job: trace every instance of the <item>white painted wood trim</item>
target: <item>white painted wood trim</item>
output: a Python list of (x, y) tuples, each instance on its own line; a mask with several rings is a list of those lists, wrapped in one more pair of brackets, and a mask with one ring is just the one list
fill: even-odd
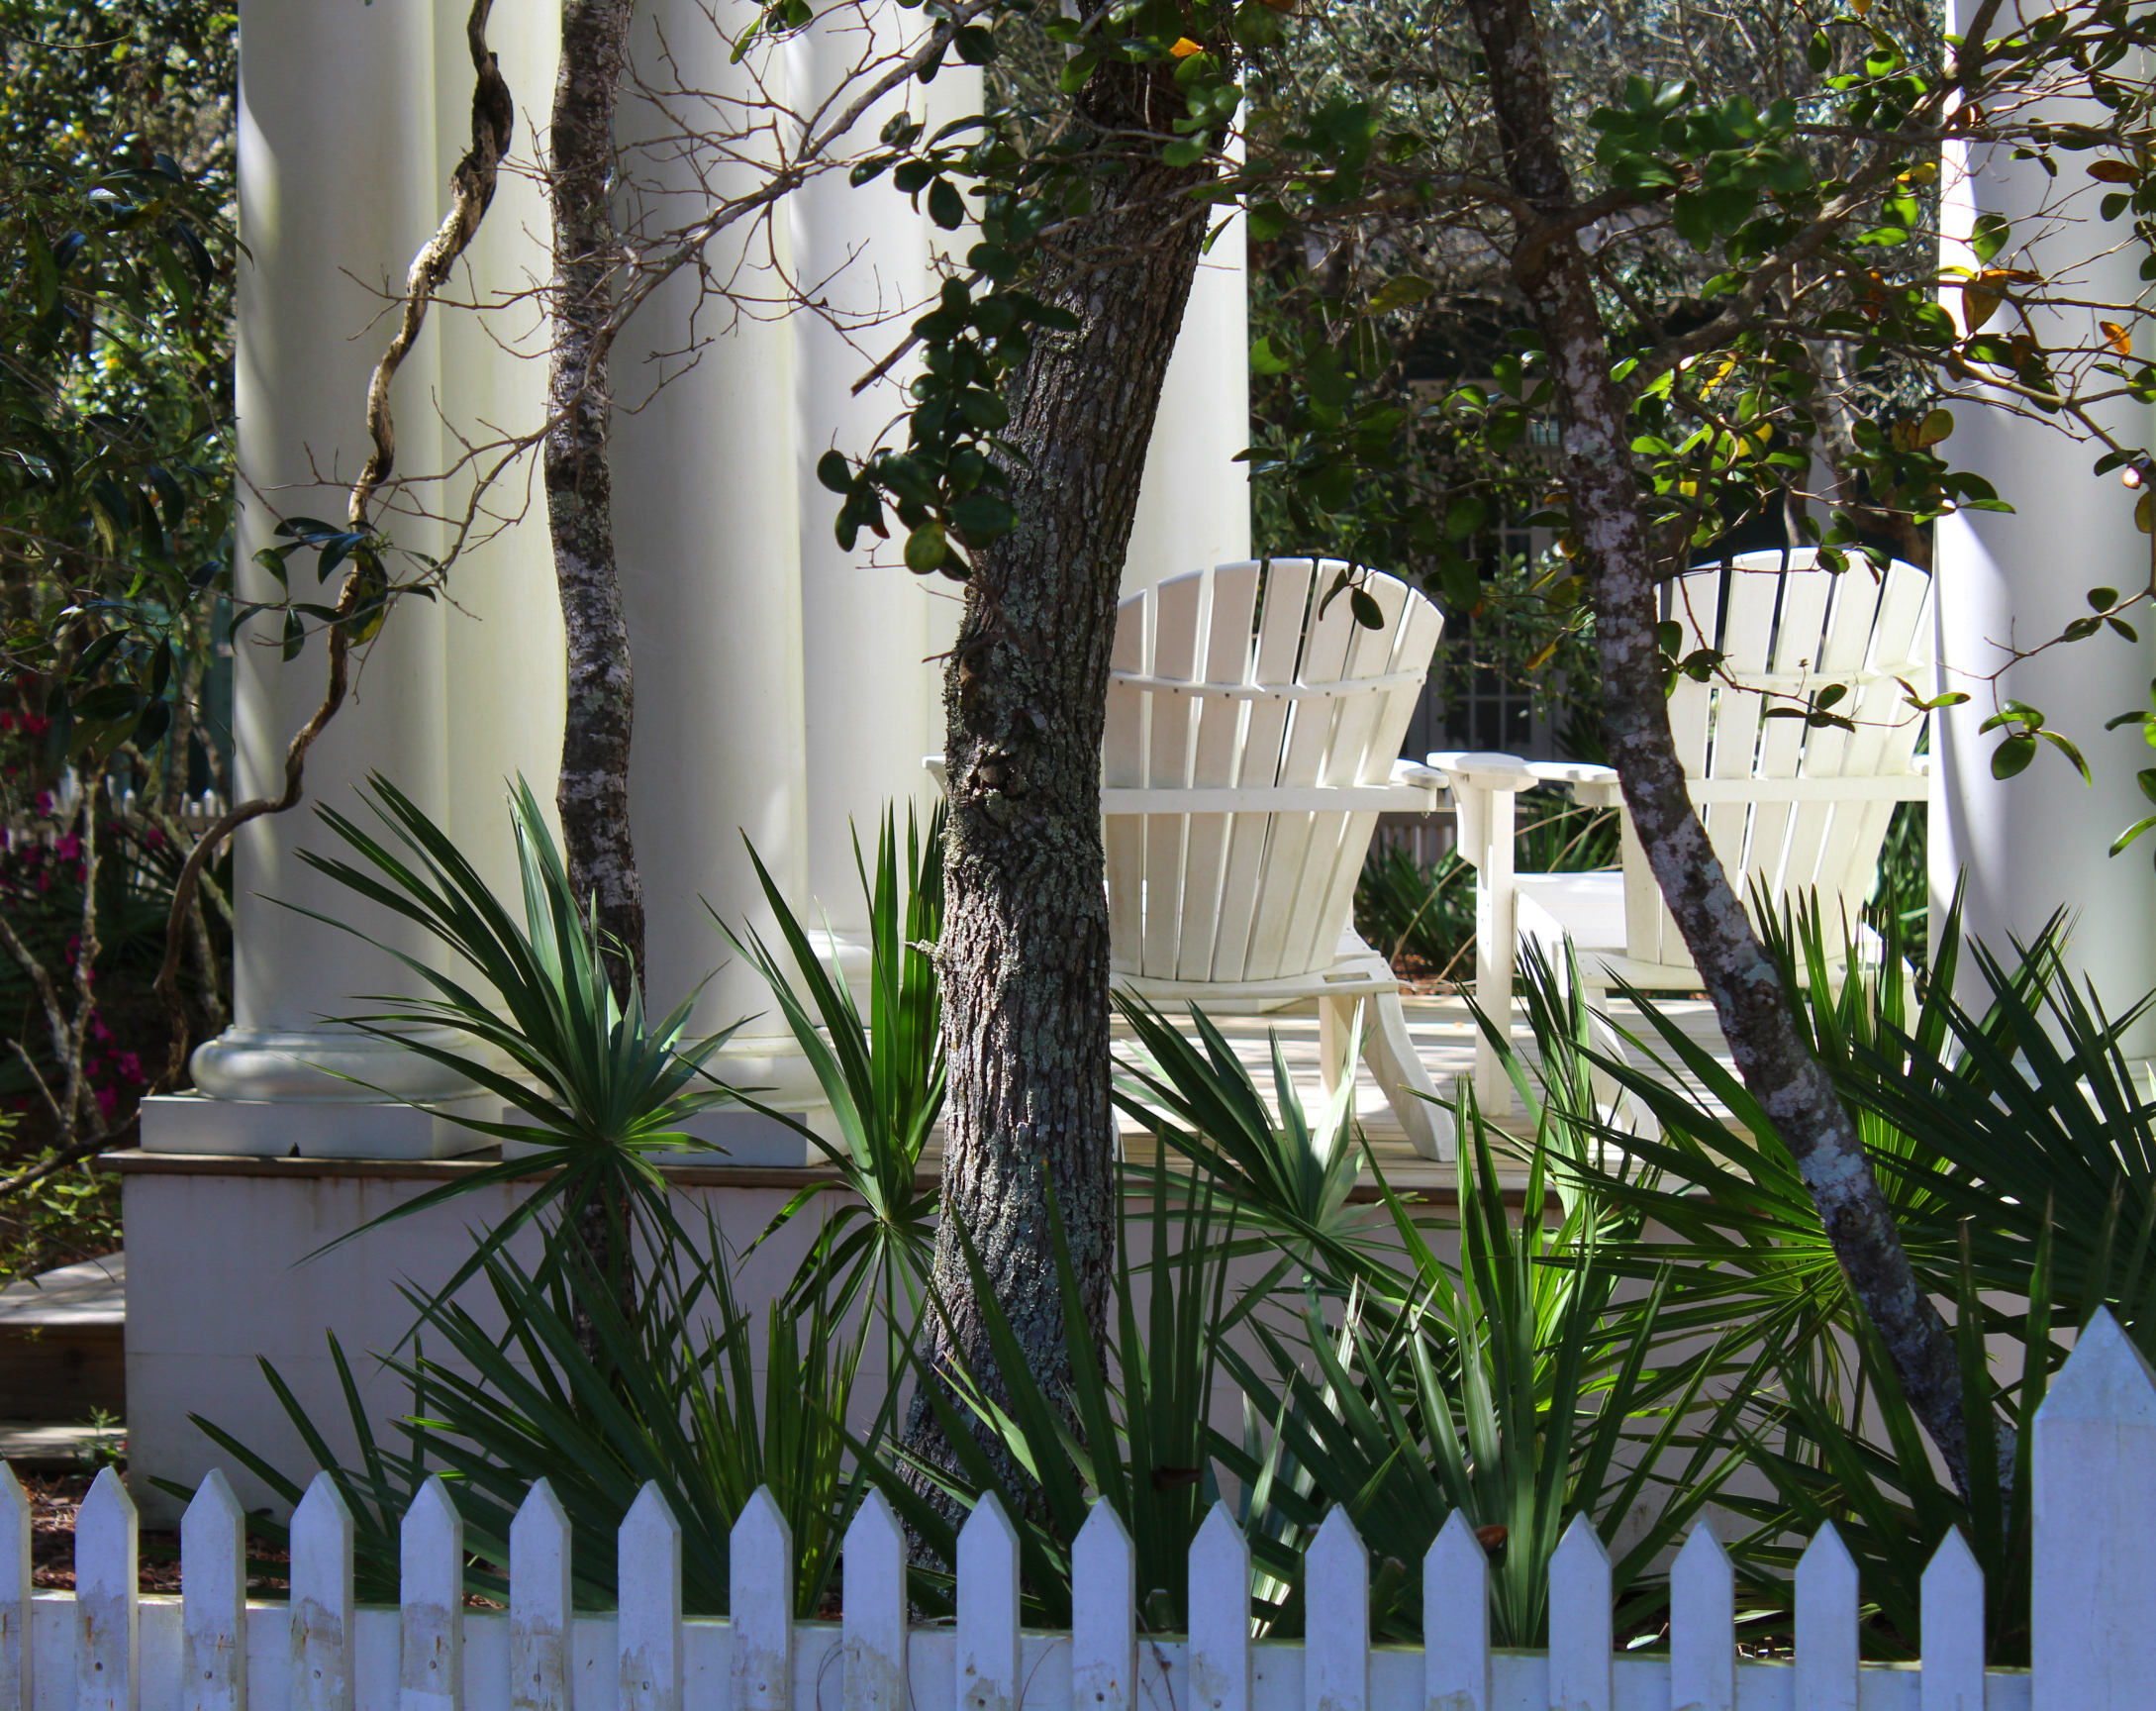
[(1439, 806), (1436, 789), (1405, 785), (1388, 785), (1157, 788), (1105, 788), (1101, 793), (1104, 817), (1240, 813), (1432, 812)]
[(1363, 695), (1384, 694), (1403, 689), (1420, 689), (1427, 678), (1427, 669), (1316, 683), (1226, 683), (1158, 676), (1134, 671), (1112, 670), (1109, 681), (1152, 694), (1246, 701), (1307, 701), (1348, 698)]

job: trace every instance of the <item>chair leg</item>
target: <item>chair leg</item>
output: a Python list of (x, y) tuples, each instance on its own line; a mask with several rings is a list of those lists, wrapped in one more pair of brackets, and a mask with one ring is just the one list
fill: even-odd
[[(1609, 1122), (1628, 1121), (1632, 1134), (1650, 1137), (1660, 1136), (1660, 1126), (1648, 1108), (1634, 1095), (1624, 1089), (1607, 1071), (1597, 1066), (1590, 1069), (1590, 1083), (1597, 1106)], [(1583, 982), (1583, 996), (1591, 1038), (1606, 1056), (1622, 1062), (1630, 1061), (1624, 1044), (1615, 1024), (1608, 1018), (1609, 990)]]
[[(1514, 869), (1515, 795), (1509, 791), (1491, 791), (1486, 811), (1486, 852), (1476, 877), (1476, 1000), (1492, 1024), (1509, 1035), (1513, 1014), (1513, 984), (1517, 954), (1516, 944), (1517, 894)], [(1513, 1089), (1493, 1046), (1478, 1025), (1475, 1041), (1474, 1087), (1478, 1103), (1486, 1116), (1503, 1117), (1512, 1111)]]
[(1396, 991), (1372, 995), (1373, 1013), (1363, 1039), (1364, 1057), (1416, 1153), (1425, 1158), (1449, 1162), (1456, 1157), (1456, 1128), (1452, 1112), (1435, 1102), (1437, 1092), (1409, 1035), (1400, 994)]
[(1345, 1061), (1348, 1041), (1352, 1032), (1354, 999), (1322, 996), (1319, 1000), (1319, 1050), (1322, 1083), (1328, 1096), (1337, 1090), (1344, 1072), (1351, 1072)]

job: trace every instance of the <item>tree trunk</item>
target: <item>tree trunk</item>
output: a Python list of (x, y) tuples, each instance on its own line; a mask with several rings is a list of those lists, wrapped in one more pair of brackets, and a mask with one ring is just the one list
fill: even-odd
[[(1046, 1211), (1052, 1191), (1091, 1330), (1101, 1332), (1114, 1265), (1117, 1214), (1109, 1068), (1108, 928), (1099, 794), (1107, 685), (1122, 573), (1159, 395), (1199, 256), (1206, 208), (1181, 193), (1211, 168), (1168, 169), (1148, 152), (1122, 175), (1098, 177), (1099, 212), (1080, 242), (1085, 259), (1050, 264), (1035, 293), (1079, 317), (1076, 334), (1044, 334), (1012, 385), (1010, 439), (1027, 456), (1011, 468), (1017, 530), (978, 554), (945, 683), (950, 813), (940, 958), (949, 1076), (949, 1127), (933, 1276), (949, 1322), (931, 1324), (927, 1353), (937, 1366), (957, 1359), (1000, 1396), (979, 1300), (956, 1233), (968, 1234), (1034, 1377), (1059, 1401), (1069, 1391), (1072, 1358)], [(1079, 97), (1077, 119), (1104, 134), (1164, 134), (1185, 106), (1163, 70), (1104, 63)], [(945, 1459), (932, 1414), (917, 1398), (907, 1436), (917, 1454)]]
[[(549, 414), (553, 423), (543, 450), (543, 472), (559, 598), (564, 618), (567, 687), (562, 755), (556, 795), (568, 874), (577, 898), (595, 908), (602, 956), (616, 994), (625, 1002), (644, 955), (644, 911), (629, 817), (629, 765), (634, 713), (633, 666), (614, 552), (609, 458), (610, 399), (602, 329), (609, 313), (616, 242), (608, 195), (615, 159), (614, 119), (634, 11), (633, 0), (562, 0), (561, 51), (551, 119), (548, 188), (553, 226)], [(591, 1271), (572, 1299), (572, 1329), (586, 1358), (600, 1359), (599, 1338), (582, 1288), (611, 1286), (627, 1314), (635, 1303), (628, 1267), (616, 1254), (606, 1202), (596, 1192), (582, 1206), (563, 1209)]]
[(615, 239), (608, 198), (614, 160), (613, 125), (633, 12), (632, 0), (563, 0), (560, 64), (552, 111), (548, 188), (553, 220), (552, 331), (548, 403), (554, 424), (544, 446), (543, 474), (567, 654), (567, 702), (557, 799), (569, 875), (579, 897), (594, 899), (609, 973), (618, 994), (626, 996), (632, 971), (643, 963), (644, 912), (629, 818), (628, 778), (634, 710), (633, 667), (615, 560), (608, 453), (610, 396), (601, 329), (609, 313)]
[(1693, 811), (1668, 720), (1653, 563), (1630, 453), (1627, 400), (1611, 378), (1607, 342), (1588, 262), (1572, 231), (1543, 228), (1574, 208), (1573, 188), (1556, 145), (1556, 123), (1531, 0), (1470, 0), (1471, 16), (1488, 61), (1493, 101), (1510, 183), (1539, 219), (1520, 218), (1513, 265), (1545, 345), (1558, 412), (1565, 480), (1594, 594), (1607, 746), (1644, 852), (1703, 979), (1737, 1067), (1798, 1164), (1850, 1285), (1884, 1340), (1908, 1398), (1966, 1492), (1967, 1455), (1959, 1368), (1951, 1333), (1915, 1280), (1892, 1215), (1850, 1118), (1798, 1033), (1778, 975)]

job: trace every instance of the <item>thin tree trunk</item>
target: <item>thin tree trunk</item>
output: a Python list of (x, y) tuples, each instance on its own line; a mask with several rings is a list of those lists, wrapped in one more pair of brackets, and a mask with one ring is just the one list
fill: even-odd
[(615, 156), (613, 128), (634, 8), (631, 0), (563, 0), (560, 65), (552, 110), (549, 190), (553, 223), (553, 282), (549, 408), (555, 424), (544, 445), (543, 473), (567, 654), (567, 703), (557, 800), (570, 877), (579, 897), (594, 899), (610, 977), (621, 996), (644, 957), (644, 907), (630, 826), (628, 782), (634, 704), (632, 659), (617, 571), (612, 527), (607, 357), (599, 336), (610, 309), (615, 235), (608, 199)]
[[(578, 898), (594, 906), (605, 965), (617, 995), (625, 1000), (644, 956), (644, 908), (629, 818), (629, 771), (635, 683), (612, 532), (607, 356), (600, 333), (609, 313), (616, 236), (608, 198), (615, 160), (614, 122), (634, 9), (633, 0), (563, 0), (560, 61), (551, 119), (549, 187), (553, 226), (552, 332), (548, 402), (553, 425), (542, 452), (551, 541), (565, 631), (567, 689), (562, 755), (556, 796), (570, 880)], [(606, 1202), (596, 1192), (582, 1206), (564, 1210), (595, 1279), (612, 1288), (625, 1312), (633, 1311), (635, 1295), (625, 1256), (617, 1255)], [(601, 1357), (596, 1327), (580, 1288), (573, 1301), (572, 1328), (587, 1359)]]
[[(1586, 257), (1571, 231), (1552, 232), (1523, 217), (1513, 265), (1549, 354), (1573, 523), (1590, 565), (1603, 683), (1605, 740), (1644, 852), (1699, 970), (1738, 1068), (1799, 1166), (1850, 1286), (1878, 1328), (1910, 1402), (1965, 1492), (1967, 1453), (1959, 1369), (1951, 1333), (1915, 1280), (1898, 1230), (1849, 1115), (1796, 1030), (1782, 983), (1692, 808), (1667, 715), (1654, 570), (1629, 447), (1627, 402), (1611, 377), (1606, 336)], [(1558, 222), (1574, 207), (1573, 188), (1557, 147), (1554, 112), (1531, 0), (1468, 0), (1485, 55), (1511, 186), (1544, 220)]]
[[(1080, 318), (1076, 334), (1044, 336), (1012, 386), (1010, 439), (1029, 459), (1012, 466), (1018, 529), (978, 555), (945, 683), (950, 819), (940, 958), (949, 1076), (949, 1127), (933, 1277), (949, 1323), (931, 1323), (928, 1355), (936, 1365), (958, 1359), (1000, 1395), (979, 1299), (957, 1234), (967, 1233), (1034, 1376), (1057, 1398), (1067, 1393), (1073, 1366), (1046, 1208), (1052, 1191), (1090, 1327), (1100, 1332), (1112, 1277), (1117, 1226), (1109, 1080), (1108, 926), (1099, 814), (1100, 754), (1117, 606), (1147, 444), (1202, 243), (1204, 208), (1180, 193), (1209, 169), (1170, 169), (1147, 157), (1120, 176), (1100, 177), (1101, 214), (1083, 238), (1088, 259), (1053, 265), (1036, 292)], [(1104, 64), (1079, 97), (1079, 119), (1105, 132), (1163, 134), (1184, 105), (1163, 72)], [(942, 1438), (919, 1397), (907, 1433), (915, 1452), (941, 1460)]]

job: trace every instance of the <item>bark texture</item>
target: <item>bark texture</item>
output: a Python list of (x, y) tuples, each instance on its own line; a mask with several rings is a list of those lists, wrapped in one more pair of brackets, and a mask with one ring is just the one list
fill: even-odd
[[(1084, 254), (1048, 266), (1035, 291), (1080, 319), (1076, 334), (1045, 335), (1012, 386), (1010, 438), (1028, 457), (1012, 469), (1017, 531), (978, 554), (945, 683), (950, 819), (941, 959), (950, 1114), (933, 1278), (949, 1320), (932, 1326), (926, 1354), (938, 1366), (958, 1358), (1000, 1395), (978, 1297), (956, 1233), (967, 1233), (1034, 1374), (1058, 1400), (1069, 1391), (1072, 1361), (1046, 1209), (1052, 1190), (1092, 1329), (1102, 1329), (1118, 1234), (1109, 1072), (1108, 924), (1099, 808), (1100, 755), (1117, 605), (1147, 444), (1202, 244), (1204, 207), (1182, 193), (1211, 169), (1164, 167), (1145, 143), (1127, 172), (1099, 180), (1099, 213), (1081, 239)], [(1104, 64), (1078, 99), (1078, 118), (1104, 135), (1162, 135), (1185, 107), (1163, 70)], [(932, 1414), (917, 1399), (908, 1437), (917, 1454), (943, 1459)]]
[(1524, 203), (1513, 263), (1552, 364), (1565, 479), (1594, 593), (1608, 750), (1648, 860), (1703, 978), (1736, 1064), (1799, 1165), (1850, 1286), (1884, 1339), (1907, 1395), (1962, 1488), (1967, 1490), (1967, 1449), (1958, 1363), (1949, 1328), (1916, 1283), (1893, 1218), (1850, 1118), (1797, 1032), (1777, 973), (1692, 809), (1669, 724), (1656, 627), (1658, 612), (1654, 566), (1629, 451), (1627, 401), (1611, 378), (1606, 337), (1586, 255), (1566, 221), (1576, 202), (1556, 142), (1554, 109), (1530, 0), (1468, 0), (1489, 67), (1490, 84), (1510, 186)]
[(611, 526), (608, 363), (603, 334), (610, 309), (616, 240), (608, 196), (614, 161), (614, 120), (634, 9), (632, 0), (563, 0), (561, 52), (551, 117), (552, 325), (549, 381), (550, 430), (544, 446), (543, 474), (567, 655), (567, 700), (557, 801), (570, 878), (579, 897), (594, 899), (610, 976), (621, 995), (644, 957), (644, 911), (629, 817), (629, 764), (634, 716), (634, 675)]

